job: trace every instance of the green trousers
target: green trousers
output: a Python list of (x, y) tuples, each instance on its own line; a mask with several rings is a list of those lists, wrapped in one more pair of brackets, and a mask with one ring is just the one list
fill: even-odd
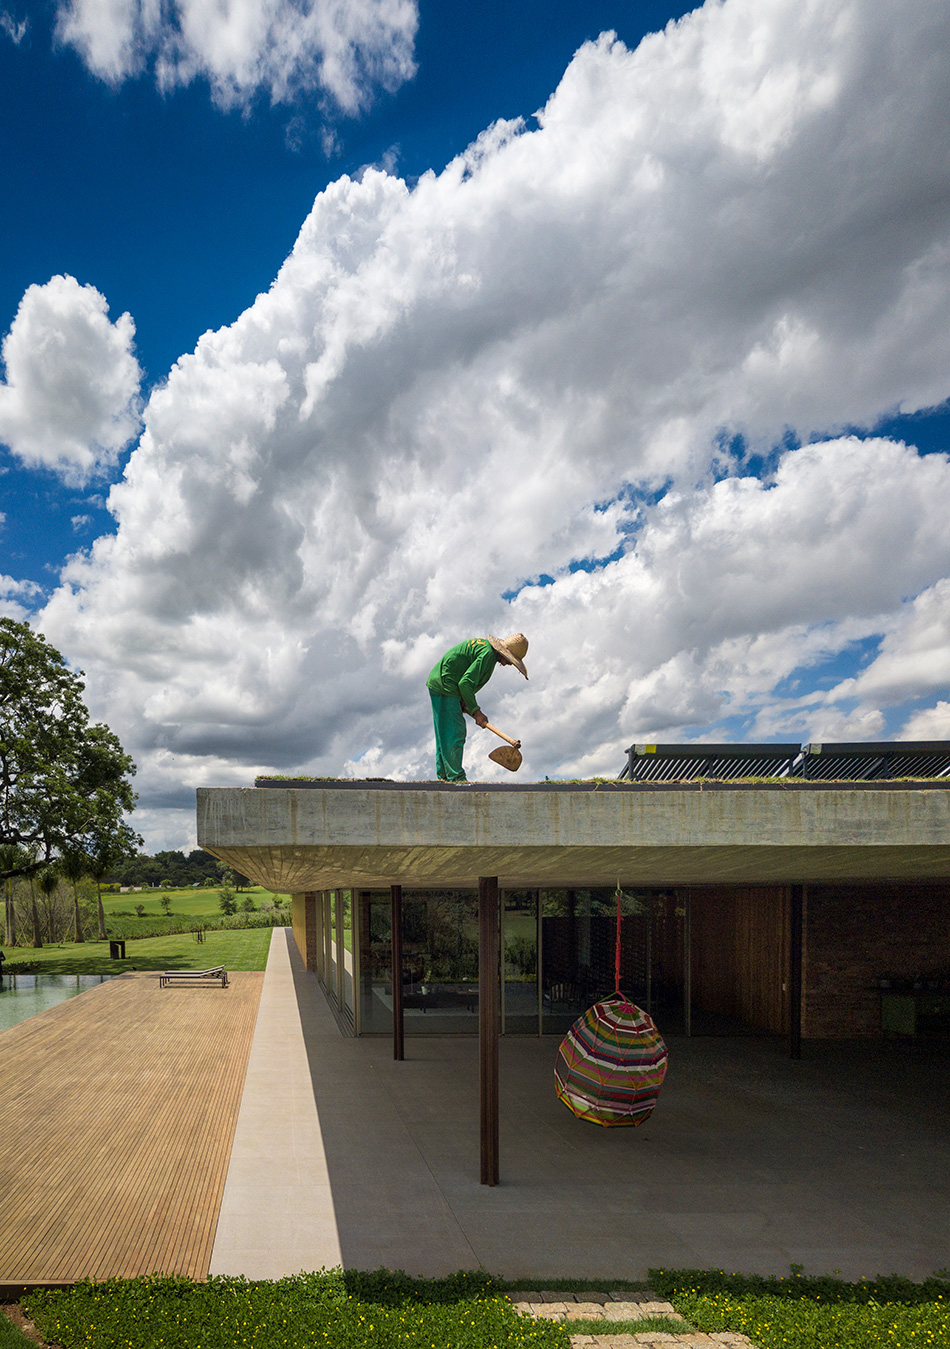
[(430, 692), (436, 743), (436, 770), (438, 779), (453, 782), (467, 782), (462, 762), (466, 733), (466, 727), (460, 701), (457, 697), (452, 697)]

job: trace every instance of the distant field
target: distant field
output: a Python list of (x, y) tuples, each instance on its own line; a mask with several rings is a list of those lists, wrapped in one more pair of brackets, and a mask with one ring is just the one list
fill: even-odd
[[(174, 915), (186, 915), (198, 918), (220, 915), (220, 887), (181, 888), (160, 888), (117, 894), (103, 894), (103, 906), (108, 920), (110, 914), (126, 912), (135, 914), (137, 905), (142, 904), (146, 916), (161, 916), (165, 913), (160, 901), (164, 894), (171, 900), (170, 912)], [(274, 896), (271, 891), (256, 886), (233, 892), (239, 910), (242, 903), (250, 896), (257, 909), (272, 906)], [(290, 912), (290, 895), (280, 895), (285, 912)]]
[(126, 941), (127, 960), (110, 959), (108, 943), (92, 942), (47, 945), (40, 949), (28, 947), (7, 948), (8, 965), (29, 964), (37, 973), (60, 974), (92, 974), (119, 973), (129, 970), (163, 970), (167, 968), (202, 969), (223, 963), (229, 970), (264, 971), (273, 928), (257, 928), (242, 930), (208, 930), (202, 943), (198, 943), (191, 933), (177, 934)]

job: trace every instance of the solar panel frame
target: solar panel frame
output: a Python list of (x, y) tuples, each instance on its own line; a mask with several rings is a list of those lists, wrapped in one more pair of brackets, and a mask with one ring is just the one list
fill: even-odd
[(638, 742), (626, 749), (627, 759), (618, 780), (641, 781), (690, 781), (703, 778), (725, 781), (751, 777), (797, 778), (806, 780), (883, 781), (904, 778), (950, 778), (950, 741), (906, 741), (900, 742), (712, 743), (647, 744)]
[(789, 775), (793, 761), (801, 752), (800, 742), (777, 744), (735, 743), (631, 745), (627, 750), (628, 762), (619, 777), (637, 781), (685, 781), (703, 777), (727, 780), (754, 776), (783, 777)]

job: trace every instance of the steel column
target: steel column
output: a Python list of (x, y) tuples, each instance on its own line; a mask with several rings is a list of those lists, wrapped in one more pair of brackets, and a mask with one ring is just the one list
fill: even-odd
[(790, 890), (789, 917), (789, 975), (788, 979), (789, 999), (789, 1058), (801, 1059), (802, 1019), (802, 992), (804, 897), (802, 885), (791, 885)]
[(492, 1186), (499, 1184), (499, 896), (497, 877), (479, 877), (479, 1064), (481, 1163), (481, 1184)]
[(683, 941), (683, 986), (684, 1008), (684, 1033), (687, 1038), (691, 1036), (692, 974), (691, 927), (691, 892), (688, 888), (684, 894), (683, 902), (684, 910)]
[(391, 969), (393, 1020), (393, 1047), (394, 1061), (404, 1061), (404, 1031), (402, 945), (402, 887), (398, 885), (391, 885)]

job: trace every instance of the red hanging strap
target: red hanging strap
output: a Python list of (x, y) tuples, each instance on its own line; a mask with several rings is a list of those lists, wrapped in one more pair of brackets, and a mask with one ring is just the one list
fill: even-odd
[(616, 895), (616, 926), (615, 949), (615, 993), (619, 995), (621, 979), (621, 944), (622, 924), (621, 905), (622, 893), (618, 884)]

